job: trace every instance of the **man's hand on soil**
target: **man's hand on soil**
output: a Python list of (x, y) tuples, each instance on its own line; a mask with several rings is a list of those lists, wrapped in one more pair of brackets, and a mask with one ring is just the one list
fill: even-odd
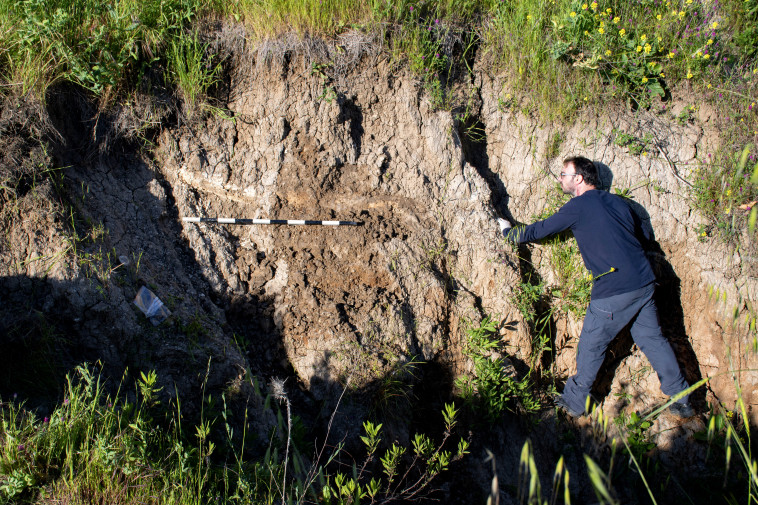
[(511, 228), (512, 228), (512, 224), (507, 220), (503, 218), (498, 218), (497, 220), (501, 233), (503, 233)]

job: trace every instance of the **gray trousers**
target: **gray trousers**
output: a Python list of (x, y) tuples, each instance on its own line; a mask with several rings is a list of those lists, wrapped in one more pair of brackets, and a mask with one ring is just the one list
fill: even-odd
[[(661, 384), (661, 391), (670, 396), (679, 393), (689, 387), (681, 372), (673, 351), (667, 339), (663, 336), (659, 323), (657, 310), (653, 300), (654, 284), (652, 283), (645, 287), (631, 292), (590, 301), (579, 340), (576, 359), (577, 373), (568, 379), (562, 396), (567, 405), (577, 412), (584, 412), (586, 400), (600, 367), (603, 362), (607, 348), (611, 342), (626, 325), (632, 321), (631, 334), (637, 346), (641, 349), (656, 372)], [(686, 397), (678, 401), (687, 402)]]

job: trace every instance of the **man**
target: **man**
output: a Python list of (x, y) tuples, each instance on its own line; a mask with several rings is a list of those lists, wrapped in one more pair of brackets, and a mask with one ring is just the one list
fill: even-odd
[[(572, 157), (565, 160), (559, 180), (563, 192), (573, 197), (551, 217), (527, 226), (513, 227), (506, 219), (497, 219), (502, 233), (509, 241), (518, 243), (533, 242), (566, 230), (571, 230), (576, 240), (585, 265), (592, 274), (594, 279), (590, 302), (579, 340), (576, 359), (577, 373), (567, 380), (563, 393), (555, 402), (575, 418), (584, 414), (591, 388), (604, 358), (607, 347), (620, 331), (631, 322), (631, 334), (635, 342), (644, 353), (657, 373), (664, 393), (671, 396), (683, 391), (689, 387), (680, 370), (670, 344), (662, 334), (653, 298), (655, 277), (640, 241), (637, 237), (638, 222), (629, 205), (620, 197), (598, 189), (599, 181), (597, 169), (591, 161), (583, 157)], [(695, 413), (689, 404), (687, 395), (671, 405), (671, 412), (680, 417), (691, 417)]]

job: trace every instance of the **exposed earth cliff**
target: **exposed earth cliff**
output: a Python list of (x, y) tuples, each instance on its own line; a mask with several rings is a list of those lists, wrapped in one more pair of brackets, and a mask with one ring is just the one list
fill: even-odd
[[(460, 80), (452, 110), (435, 106), (430, 93), (409, 73), (355, 38), (341, 45), (312, 41), (253, 49), (220, 45), (229, 57), (226, 81), (216, 95), (221, 108), (187, 117), (173, 111), (171, 99), (159, 95), (103, 113), (80, 92), (67, 86), (51, 89), (44, 114), (35, 117), (29, 104), (5, 100), (0, 121), (3, 178), (11, 182), (2, 186), (4, 240), (0, 244), (0, 296), (6, 368), (0, 373), (1, 395), (17, 392), (44, 411), (61, 372), (82, 361), (98, 361), (116, 381), (125, 370), (155, 369), (166, 394), (189, 398), (198, 394), (210, 363), (207, 387), (232, 392), (241, 402), (251, 385), (242, 379), (246, 369), (263, 379), (288, 375), (300, 385), (306, 405), (333, 405), (344, 386), (364, 394), (338, 422), (348, 432), (382, 400), (382, 379), (409, 362), (421, 361), (418, 393), (445, 398), (453, 391), (453, 378), (473, 371), (463, 351), (466, 328), (489, 316), (499, 322), (500, 356), (508, 358), (520, 378), (534, 365), (561, 381), (572, 373), (582, 313), (551, 309), (552, 298), (544, 294), (531, 307), (540, 315), (549, 314), (550, 341), (535, 362), (536, 330), (516, 304), (519, 286), (542, 283), (554, 292), (568, 289), (557, 270), (549, 244), (510, 250), (499, 237), (495, 219), (502, 216), (528, 223), (555, 205), (555, 175), (566, 155), (585, 155), (599, 164), (610, 191), (623, 192), (654, 232), (657, 243), (649, 255), (659, 277), (658, 301), (663, 327), (690, 382), (713, 377), (695, 396), (695, 405), (704, 412), (709, 402), (735, 402), (734, 375), (749, 409), (758, 403), (758, 375), (748, 369), (758, 368), (749, 333), (732, 323), (731, 312), (757, 300), (756, 256), (699, 237), (700, 219), (687, 202), (687, 179), (715, 140), (705, 108), (696, 121), (682, 124), (671, 119), (685, 105), (675, 103), (666, 112), (610, 110), (601, 117), (580, 117), (571, 125), (543, 126), (524, 112), (480, 57)], [(606, 414), (648, 410), (665, 400), (654, 372), (628, 336), (622, 336), (609, 354), (597, 390)], [(690, 442), (698, 421), (681, 424), (663, 415), (650, 430), (666, 458), (686, 457), (695, 466), (704, 453)], [(356, 227), (246, 226), (182, 223), (185, 216), (361, 221)], [(142, 285), (152, 290), (173, 313), (168, 320), (154, 327), (131, 302)], [(632, 154), (616, 140), (620, 132), (648, 140), (647, 152)], [(517, 459), (518, 451), (499, 441), (502, 460)], [(523, 435), (529, 430), (512, 421), (502, 432)], [(154, 148), (137, 150), (140, 135), (154, 140)], [(542, 419), (556, 416), (545, 397)], [(142, 119), (143, 131), (133, 130), (134, 118)], [(51, 142), (52, 152), (42, 149), (41, 138)], [(261, 431), (274, 421), (260, 418)], [(55, 170), (41, 170), (51, 160)]]

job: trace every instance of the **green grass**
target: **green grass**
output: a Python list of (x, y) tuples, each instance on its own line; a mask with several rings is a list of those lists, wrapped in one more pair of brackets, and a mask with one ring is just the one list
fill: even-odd
[(137, 81), (144, 69), (161, 58), (166, 59), (166, 51), (172, 40), (183, 38), (183, 32), (201, 11), (203, 4), (196, 0), (148, 1), (125, 0), (104, 2), (92, 0), (31, 0), (23, 2), (0, 0), (0, 71), (8, 84), (21, 88), (22, 93), (34, 92), (42, 96), (49, 85), (58, 80), (75, 82), (97, 95), (117, 94)]
[(592, 97), (600, 96), (601, 82), (593, 75), (584, 76), (575, 68), (557, 61), (551, 55), (551, 41), (554, 36), (554, 22), (565, 9), (564, 2), (555, 2), (547, 0), (528, 0), (521, 2), (498, 2), (493, 8), (490, 21), (482, 27), (483, 50), (495, 67), (506, 74), (507, 80), (503, 94), (513, 96), (515, 101), (528, 112), (534, 110), (543, 120), (568, 119)]
[(468, 452), (468, 442), (460, 438), (454, 446), (457, 411), (451, 403), (443, 409), (444, 432), (436, 443), (430, 435), (417, 433), (409, 447), (382, 441), (380, 425), (364, 422), (366, 454), (352, 478), (341, 470), (346, 462), (340, 446), (329, 448), (324, 444), (315, 460), (303, 458), (296, 448), (303, 427), (293, 428), (288, 397), (281, 380), (271, 394), (286, 405), (285, 411), (263, 398), (253, 381), (253, 388), (263, 409), (274, 413), (278, 424), (268, 436), (269, 444), (265, 454), (250, 447), (256, 434), (247, 432), (254, 413), (246, 408), (236, 421), (222, 394), (220, 403), (202, 388), (199, 417), (193, 424), (185, 421), (178, 397), (171, 400), (170, 405), (162, 405), (156, 372), (140, 373), (132, 393), (121, 389), (108, 395), (99, 375), (85, 364), (68, 376), (63, 398), (49, 417), (41, 418), (13, 401), (0, 401), (0, 504), (34, 503), (187, 504), (220, 503), (260, 504), (287, 503), (351, 503), (351, 497), (373, 496), (388, 503), (426, 495), (433, 480)]
[(200, 41), (197, 32), (183, 36), (171, 41), (168, 51), (168, 67), (178, 90), (180, 91), (183, 101), (185, 113), (189, 117), (193, 116), (204, 99), (209, 88), (217, 81), (217, 77), (220, 71), (220, 65), (211, 63), (207, 53), (208, 46)]
[(371, 22), (373, 16), (371, 3), (355, 0), (325, 0), (321, 1), (301, 0), (241, 0), (236, 7), (227, 7), (233, 15), (244, 22), (258, 38), (272, 37), (283, 33), (294, 32), (301, 34), (328, 36), (334, 36), (353, 26)]
[[(139, 373), (133, 392), (127, 393), (122, 386), (115, 394), (107, 394), (98, 374), (85, 365), (69, 376), (62, 400), (49, 417), (41, 419), (13, 401), (0, 403), (0, 503), (167, 503), (171, 504), (232, 503), (327, 503), (331, 504), (395, 502), (417, 499), (434, 489), (434, 479), (469, 452), (466, 439), (454, 443), (458, 412), (450, 403), (442, 411), (444, 431), (439, 438), (417, 432), (407, 446), (383, 441), (380, 424), (364, 422), (363, 453), (348, 472), (340, 459), (341, 447), (326, 455), (323, 448), (314, 461), (306, 461), (288, 441), (292, 435), (292, 425), (268, 399), (262, 401), (263, 409), (273, 409), (279, 421), (265, 454), (248, 450), (254, 434), (245, 432), (252, 413), (246, 410), (235, 425), (224, 395), (219, 405), (203, 390), (200, 417), (192, 425), (185, 420), (178, 399), (163, 406), (155, 372)], [(615, 420), (609, 418), (596, 406), (592, 407), (586, 432), (599, 443), (591, 458), (585, 454), (586, 471), (593, 489), (604, 504), (617, 501), (614, 482), (621, 479), (645, 489), (654, 504), (664, 476), (656, 474), (646, 453), (650, 446), (646, 431), (666, 407), (667, 403), (646, 415), (626, 414)], [(737, 403), (732, 411), (718, 405), (707, 415), (706, 428), (694, 438), (710, 446), (709, 467), (724, 470), (713, 478), (734, 503), (755, 502), (758, 497), (758, 476), (748, 412), (739, 383), (735, 380)], [(569, 475), (562, 456), (558, 461), (551, 490), (542, 490), (531, 444), (527, 440), (521, 452), (518, 489), (521, 503), (555, 503), (558, 496), (570, 504)], [(493, 349), (492, 324), (485, 319), (474, 338), (483, 348)], [(282, 383), (274, 393), (279, 400), (289, 402)], [(612, 424), (619, 428), (617, 435), (608, 432)], [(616, 447), (621, 447), (626, 457), (618, 458)], [(703, 387), (706, 378), (690, 388)], [(553, 497), (545, 501), (545, 492)]]
[[(20, 503), (46, 499), (77, 503), (88, 502), (121, 503), (156, 502), (156, 497), (161, 496), (164, 503), (198, 503), (218, 492), (209, 483), (210, 471), (205, 459), (214, 451), (214, 445), (198, 431), (196, 438), (181, 431), (179, 407), (174, 418), (163, 418), (158, 406), (155, 374), (141, 374), (137, 385), (138, 399), (135, 403), (127, 401), (124, 394), (106, 395), (99, 377), (87, 367), (79, 367), (75, 377), (69, 376), (64, 399), (48, 418), (40, 419), (22, 407), (11, 403), (3, 403), (0, 430), (0, 503)], [(207, 420), (203, 419), (200, 425), (207, 425)]]
[(741, 153), (717, 152), (715, 156), (709, 154), (706, 162), (699, 167), (695, 173), (693, 190), (694, 206), (700, 210), (710, 223), (707, 227), (700, 232), (702, 236), (715, 235), (739, 241), (739, 233), (746, 228), (751, 216), (755, 215), (754, 210), (758, 204), (758, 161), (756, 161), (755, 147), (747, 146)]

